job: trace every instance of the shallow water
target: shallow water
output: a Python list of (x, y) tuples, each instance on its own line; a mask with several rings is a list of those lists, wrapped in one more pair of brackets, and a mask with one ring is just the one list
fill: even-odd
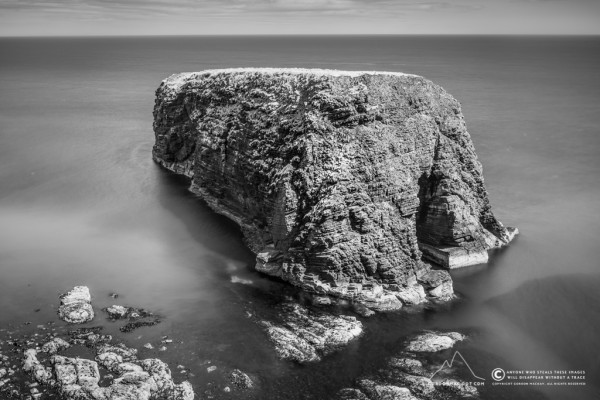
[[(183, 364), (196, 375), (189, 378), (199, 394), (206, 391), (217, 398), (233, 397), (223, 392), (225, 370), (237, 367), (260, 378), (259, 398), (321, 399), (379, 366), (401, 346), (405, 336), (424, 328), (469, 330), (474, 338), (459, 348), (479, 375), (489, 376), (491, 369), (586, 369), (588, 388), (540, 388), (536, 393), (543, 398), (594, 398), (600, 385), (599, 360), (595, 335), (581, 331), (595, 329), (598, 324), (573, 326), (573, 321), (597, 320), (598, 296), (592, 296), (600, 275), (596, 253), (600, 234), (600, 160), (600, 134), (596, 120), (600, 110), (600, 40), (593, 38), (402, 37), (156, 38), (0, 39), (0, 327), (24, 331), (56, 319), (57, 296), (78, 283), (90, 286), (96, 311), (115, 302), (149, 309), (165, 316), (163, 323), (126, 334), (117, 333), (118, 324), (108, 323), (107, 330), (138, 349), (146, 342), (158, 343), (163, 334), (177, 339), (168, 352), (158, 354), (172, 365)], [(519, 227), (521, 234), (511, 246), (496, 253), (489, 264), (453, 272), (460, 300), (449, 306), (420, 313), (379, 315), (365, 322), (367, 332), (359, 341), (314, 366), (299, 366), (278, 360), (263, 333), (248, 314), (264, 316), (285, 297), (300, 298), (295, 289), (252, 272), (253, 255), (246, 249), (235, 225), (212, 211), (186, 190), (188, 182), (156, 167), (151, 161), (153, 92), (164, 77), (176, 72), (239, 66), (309, 67), (399, 71), (423, 75), (439, 84), (460, 100), (481, 162), (495, 213), (507, 225)], [(486, 387), (481, 391), (489, 399), (534, 398), (530, 390)], [(209, 362), (219, 368), (210, 374), (205, 371)], [(121, 295), (116, 301), (107, 296), (113, 291)]]

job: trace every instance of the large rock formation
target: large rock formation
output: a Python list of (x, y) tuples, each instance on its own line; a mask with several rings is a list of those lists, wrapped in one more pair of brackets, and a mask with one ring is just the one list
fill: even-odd
[(398, 308), (402, 304), (396, 292), (423, 292), (417, 285), (420, 280), (430, 296), (447, 298), (453, 294), (450, 277), (428, 276), (430, 266), (421, 261), (423, 253), (447, 268), (487, 261), (487, 250), (510, 242), (512, 235), (492, 214), (479, 163), (458, 102), (443, 89), (422, 77), (398, 73), (287, 69), (232, 69), (176, 74), (163, 81), (157, 91), (154, 112), (155, 145), (152, 158), (162, 166), (191, 178), (191, 190), (205, 200), (211, 208), (239, 223), (249, 247), (257, 254), (257, 269), (314, 292), (356, 299), (375, 308)]

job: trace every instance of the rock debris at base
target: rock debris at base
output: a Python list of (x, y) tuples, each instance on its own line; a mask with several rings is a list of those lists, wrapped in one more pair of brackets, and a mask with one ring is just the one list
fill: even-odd
[(396, 356), (389, 359), (385, 367), (368, 376), (357, 380), (354, 387), (344, 388), (337, 393), (336, 400), (437, 400), (472, 399), (480, 397), (476, 387), (469, 383), (448, 375), (453, 373), (453, 371), (438, 372), (442, 364), (430, 364), (418, 358), (425, 352), (436, 352), (451, 349), (457, 341), (464, 340), (465, 336), (456, 332), (424, 332), (411, 339), (403, 350)]

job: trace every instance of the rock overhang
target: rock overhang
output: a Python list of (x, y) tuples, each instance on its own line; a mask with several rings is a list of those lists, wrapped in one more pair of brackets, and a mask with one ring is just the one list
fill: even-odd
[[(422, 253), (448, 268), (484, 261), (488, 249), (508, 244), (513, 235), (493, 215), (483, 181), (482, 170), (460, 109), (460, 104), (440, 87), (420, 76), (393, 72), (321, 70), (289, 68), (234, 68), (175, 74), (165, 80), (157, 91), (154, 127), (157, 141), (152, 154), (160, 165), (191, 178), (191, 190), (201, 196), (211, 208), (239, 223), (249, 246), (257, 255), (257, 269), (313, 292), (354, 299), (381, 309), (398, 308), (402, 303), (397, 293), (419, 284), (426, 287), (429, 295), (452, 296), (451, 280), (445, 280), (442, 288), (428, 286), (421, 281), (430, 268), (421, 261)], [(449, 257), (432, 257), (441, 252)]]

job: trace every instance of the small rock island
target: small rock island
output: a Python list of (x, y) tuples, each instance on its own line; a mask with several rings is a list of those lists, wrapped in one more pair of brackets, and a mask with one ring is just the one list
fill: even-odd
[(314, 293), (349, 299), (376, 310), (398, 309), (404, 304), (417, 304), (429, 298), (447, 300), (453, 296), (452, 280), (446, 271), (431, 268), (426, 259), (448, 269), (487, 262), (488, 250), (508, 244), (518, 231), (503, 226), (493, 215), (479, 162), (458, 101), (439, 86), (422, 77), (403, 73), (297, 69), (245, 68), (174, 74), (162, 82), (155, 95), (153, 159), (165, 168), (191, 178), (191, 191), (201, 197), (212, 209), (238, 223), (248, 246), (256, 253), (256, 269)]

